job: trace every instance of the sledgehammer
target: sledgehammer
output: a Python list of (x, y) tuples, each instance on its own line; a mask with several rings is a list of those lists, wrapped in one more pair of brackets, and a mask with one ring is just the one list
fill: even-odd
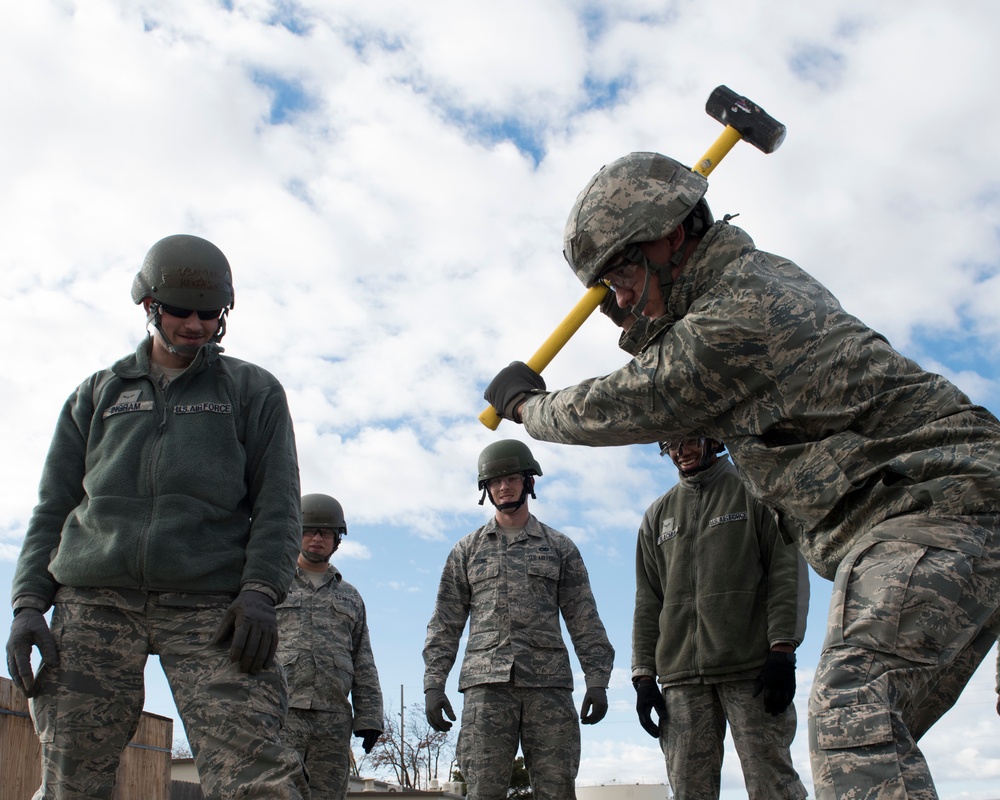
[[(707, 177), (741, 138), (767, 154), (773, 153), (783, 142), (786, 131), (785, 126), (774, 119), (759, 106), (723, 85), (716, 88), (711, 94), (706, 104), (706, 112), (726, 127), (692, 170)], [(604, 299), (609, 289), (603, 282), (590, 288), (526, 363), (536, 373), (540, 374)], [(501, 420), (493, 407), (489, 406), (479, 416), (479, 420), (491, 430), (496, 430)]]

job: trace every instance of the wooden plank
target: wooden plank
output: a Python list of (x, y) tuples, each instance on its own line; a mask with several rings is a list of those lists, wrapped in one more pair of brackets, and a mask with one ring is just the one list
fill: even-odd
[[(0, 765), (0, 785), (3, 789), (3, 800), (30, 800), (40, 784), (41, 766), (40, 745), (30, 718), (27, 699), (16, 690), (11, 679), (0, 677)], [(170, 770), (173, 729), (173, 722), (170, 718), (143, 712), (136, 735), (123, 752), (116, 779), (115, 800), (170, 800)]]

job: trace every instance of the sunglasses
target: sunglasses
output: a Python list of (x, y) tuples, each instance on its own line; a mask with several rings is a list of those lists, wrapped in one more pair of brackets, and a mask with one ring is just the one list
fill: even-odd
[(628, 289), (632, 284), (639, 267), (649, 269), (650, 263), (648, 259), (637, 244), (632, 244), (614, 259), (602, 275), (601, 280), (607, 284), (612, 291)]
[(172, 316), (181, 319), (187, 319), (192, 313), (196, 313), (199, 319), (203, 321), (207, 321), (217, 319), (221, 316), (223, 309), (205, 310), (197, 310), (187, 309), (174, 306), (162, 302), (158, 305), (163, 311)]

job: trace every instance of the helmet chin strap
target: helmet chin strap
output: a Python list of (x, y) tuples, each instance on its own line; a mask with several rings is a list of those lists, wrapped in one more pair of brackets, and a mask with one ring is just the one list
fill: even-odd
[(323, 556), (309, 551), (304, 548), (300, 548), (300, 554), (308, 561), (315, 564), (324, 563), (329, 563), (333, 555), (339, 548), (343, 534), (335, 534), (334, 539), (334, 545), (329, 555)]
[(644, 267), (645, 275), (643, 289), (639, 298), (629, 309), (630, 313), (637, 317), (642, 317), (642, 313), (648, 301), (651, 277), (655, 273), (658, 277), (663, 302), (666, 303), (675, 280), (672, 276), (673, 270), (682, 262), (684, 255), (683, 245), (674, 252), (668, 262), (662, 263), (653, 261), (636, 249), (641, 257), (640, 265)]
[(315, 564), (322, 563), (329, 563), (332, 556), (332, 552), (329, 556), (324, 556), (310, 552), (305, 549), (301, 549), (300, 552), (303, 557), (308, 561)]
[(521, 493), (517, 500), (505, 503), (497, 504), (491, 493), (486, 485), (484, 484), (483, 493), (478, 504), (482, 505), (485, 497), (488, 496), (492, 504), (500, 511), (508, 514), (517, 511), (526, 501), (529, 494), (532, 499), (537, 499), (534, 490), (534, 480), (532, 476), (526, 474)]
[[(167, 350), (173, 355), (189, 360), (194, 359), (202, 345), (179, 345), (172, 342), (163, 329), (161, 324), (160, 303), (154, 300), (150, 304), (147, 320), (147, 326), (152, 324), (162, 340)], [(224, 308), (220, 317), (218, 329), (209, 340), (209, 343), (217, 343), (225, 336), (226, 326), (226, 319), (229, 308)]]
[(689, 470), (681, 471), (684, 476), (691, 476), (706, 470), (714, 464), (718, 459), (718, 452), (710, 452), (706, 444), (710, 441), (716, 441), (703, 437), (699, 437), (699, 440), (702, 452), (702, 456), (699, 464)]

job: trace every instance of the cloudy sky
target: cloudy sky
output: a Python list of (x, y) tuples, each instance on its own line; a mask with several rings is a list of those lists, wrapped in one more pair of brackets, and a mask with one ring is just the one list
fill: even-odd
[[(1000, 4), (841, 0), (827, 3), (617, 0), (425, 0), (37, 0), (0, 5), (0, 305), (8, 346), (0, 388), (3, 416), (0, 510), (0, 584), (8, 588), (55, 418), (66, 397), (84, 377), (132, 350), (143, 335), (143, 314), (128, 298), (131, 280), (149, 246), (163, 236), (186, 231), (218, 243), (233, 265), (237, 301), (225, 342), (229, 354), (262, 364), (284, 382), (296, 425), (303, 491), (333, 493), (345, 506), (351, 532), (336, 562), (367, 599), (374, 649), (389, 705), (422, 702), (420, 652), (441, 567), (451, 545), (486, 519), (475, 488), (477, 453), (498, 436), (525, 437), (507, 422), (494, 434), (477, 422), (484, 386), (501, 365), (528, 357), (583, 293), (561, 256), (563, 223), (577, 193), (600, 166), (631, 150), (658, 150), (693, 164), (722, 130), (703, 110), (712, 88), (725, 83), (787, 124), (787, 140), (772, 156), (740, 144), (710, 178), (709, 200), (716, 216), (732, 212), (761, 248), (788, 256), (828, 285), (846, 306), (924, 366), (953, 378), (977, 403), (1000, 410), (998, 379), (1000, 166), (997, 147)], [(585, 450), (531, 442), (544, 473), (532, 511), (578, 541), (617, 654), (608, 719), (585, 731), (580, 781), (659, 782), (665, 774), (656, 744), (637, 726), (628, 676), (635, 533), (644, 508), (676, 480), (654, 447)], [(957, 706), (923, 741), (943, 797), (983, 800), (1000, 794), (1000, 736), (991, 656)], [(545, 372), (550, 388), (608, 372), (624, 362), (613, 325), (596, 314)], [(814, 576), (810, 631), (800, 651), (796, 764), (810, 783), (803, 709), (822, 637), (830, 585)], [(176, 716), (156, 663), (149, 671), (147, 711)], [(732, 749), (724, 771), (727, 798), (746, 796)]]

